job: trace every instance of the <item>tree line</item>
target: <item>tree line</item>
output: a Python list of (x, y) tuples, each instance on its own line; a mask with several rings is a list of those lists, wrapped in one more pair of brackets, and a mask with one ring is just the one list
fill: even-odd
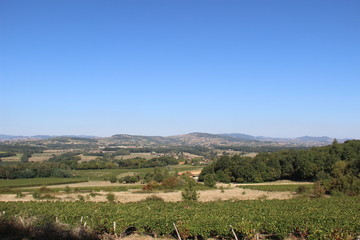
[(41, 163), (31, 163), (13, 164), (0, 167), (0, 179), (16, 179), (25, 178), (46, 177), (63, 177), (63, 178), (72, 176), (69, 167), (63, 164), (59, 163), (47, 162)]
[(287, 179), (301, 181), (320, 181), (325, 191), (332, 192), (345, 192), (351, 195), (360, 194), (360, 140), (350, 140), (340, 145), (335, 139), (331, 145), (323, 147), (316, 147), (306, 150), (286, 150), (269, 153), (260, 153), (254, 158), (238, 156), (221, 156), (213, 163), (203, 169), (199, 177), (200, 181), (204, 181), (205, 176), (209, 175), (207, 179), (212, 178), (218, 181), (227, 183), (232, 182), (236, 182), (240, 183), (247, 182), (254, 182), (273, 181), (283, 179)]

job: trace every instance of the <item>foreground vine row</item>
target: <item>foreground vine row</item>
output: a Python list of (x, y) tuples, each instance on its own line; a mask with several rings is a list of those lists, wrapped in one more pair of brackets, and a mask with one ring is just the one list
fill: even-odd
[(201, 203), (197, 202), (185, 202), (169, 203), (158, 201), (146, 201), (134, 203), (122, 204), (82, 202), (4, 202), (0, 203), (1, 221), (9, 221), (17, 217), (25, 219), (33, 219), (33, 225), (43, 225), (57, 221), (67, 224), (73, 228), (82, 224), (99, 233), (115, 233), (120, 234), (129, 229), (134, 229), (138, 232), (147, 234), (166, 235), (174, 234), (173, 222), (177, 225), (182, 238), (195, 237), (233, 237), (230, 224), (240, 239), (251, 239), (258, 233), (271, 235), (279, 239), (283, 239), (291, 235), (297, 236), (306, 239), (356, 239), (360, 234), (360, 197), (336, 197), (338, 198), (318, 199), (266, 200), (239, 201), (231, 202), (230, 201)]

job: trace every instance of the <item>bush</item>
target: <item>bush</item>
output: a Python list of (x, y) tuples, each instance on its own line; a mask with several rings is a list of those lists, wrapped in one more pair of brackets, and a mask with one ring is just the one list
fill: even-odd
[(22, 193), (22, 192), (19, 192), (16, 194), (16, 198), (22, 198), (26, 196)]
[(216, 175), (214, 174), (207, 174), (204, 178), (204, 185), (209, 187), (214, 188), (216, 184)]
[(123, 178), (123, 182), (128, 183), (135, 183), (139, 180), (137, 176), (128, 176), (130, 175), (126, 176)]
[(77, 197), (79, 201), (80, 201), (84, 202), (85, 200), (84, 196), (80, 195), (77, 196)]
[(106, 195), (106, 199), (110, 202), (115, 202), (115, 195), (113, 193), (109, 193)]
[(142, 189), (145, 191), (151, 191), (156, 190), (160, 188), (160, 184), (157, 182), (153, 180), (154, 181), (150, 181), (148, 184), (144, 185)]
[(41, 199), (41, 196), (39, 192), (38, 191), (34, 191), (32, 195), (34, 199)]
[(197, 192), (195, 191), (195, 187), (196, 183), (192, 177), (187, 177), (185, 181), (184, 188), (182, 191), (182, 196), (183, 200), (190, 201), (197, 201), (197, 200), (199, 196)]
[(116, 183), (117, 181), (117, 180), (116, 176), (111, 176), (108, 180), (112, 183)]
[(51, 189), (44, 186), (42, 187), (38, 190), (42, 193), (47, 193), (53, 191)]
[(179, 187), (184, 184), (183, 183), (178, 177), (170, 177), (166, 178), (161, 182), (162, 188), (169, 189), (173, 189), (177, 187)]
[(303, 194), (307, 192), (308, 190), (309, 189), (305, 186), (300, 186), (296, 189), (296, 193), (301, 194)]
[(152, 195), (148, 197), (143, 201), (155, 201), (160, 202), (158, 201), (163, 202), (164, 202), (164, 199), (160, 197), (155, 195)]
[(321, 186), (320, 182), (315, 182), (314, 184), (314, 188), (313, 192), (315, 197), (323, 197), (325, 193), (325, 189)]
[(91, 192), (89, 195), (91, 196), (89, 197), (94, 197), (102, 194), (96, 193)]

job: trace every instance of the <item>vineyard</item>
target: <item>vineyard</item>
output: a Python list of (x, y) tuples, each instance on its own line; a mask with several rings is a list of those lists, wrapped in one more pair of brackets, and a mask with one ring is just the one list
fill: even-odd
[(121, 235), (131, 230), (139, 233), (160, 236), (176, 236), (174, 222), (178, 229), (182, 239), (192, 238), (205, 239), (210, 237), (221, 238), (234, 238), (234, 232), (239, 239), (252, 239), (257, 235), (265, 236), (269, 239), (284, 239), (290, 236), (311, 240), (344, 239), (357, 239), (360, 234), (360, 197), (335, 197), (331, 198), (279, 200), (225, 201), (203, 203), (195, 202), (181, 202), (171, 203), (158, 200), (151, 200), (134, 203), (120, 204), (110, 203), (70, 202), (0, 202), (1, 222), (12, 222), (16, 219), (31, 219), (33, 226), (44, 226), (50, 223), (60, 222), (74, 228), (82, 225), (98, 233), (107, 233)]
[(57, 178), (51, 177), (53, 178), (41, 178), (21, 179), (0, 179), (0, 188), (9, 188), (26, 187), (55, 185), (76, 183), (85, 182), (89, 181), (85, 178)]

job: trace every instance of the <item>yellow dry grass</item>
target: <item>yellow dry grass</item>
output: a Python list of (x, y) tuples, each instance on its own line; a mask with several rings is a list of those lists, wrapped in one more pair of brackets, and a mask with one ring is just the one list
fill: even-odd
[(158, 157), (158, 156), (151, 153), (132, 153), (129, 155), (116, 156), (115, 159), (129, 159), (138, 157), (147, 159), (148, 160), (153, 158)]
[(81, 157), (81, 160), (77, 161), (80, 163), (84, 162), (88, 162), (96, 159), (98, 157), (96, 156), (84, 156), (84, 154), (80, 154), (79, 156)]

